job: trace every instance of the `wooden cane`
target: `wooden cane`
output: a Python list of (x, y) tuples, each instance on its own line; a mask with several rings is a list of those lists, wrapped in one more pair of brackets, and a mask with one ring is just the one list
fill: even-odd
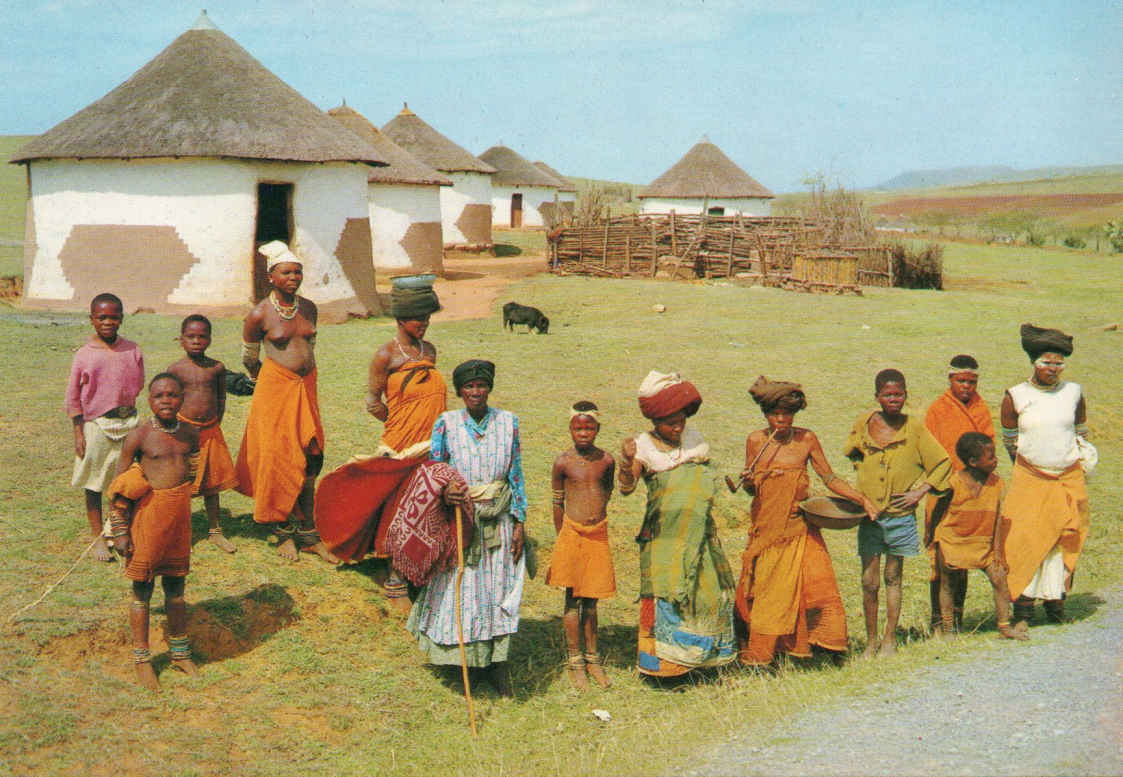
[(455, 581), (455, 614), (463, 682), (467, 707), (469, 725), (473, 738), (478, 737), (474, 718), (474, 711), (471, 693), (465, 643), (463, 634), (461, 588), (464, 571), (463, 522), (461, 506), (456, 504), (454, 508), (456, 527), (457, 557), (458, 563)]

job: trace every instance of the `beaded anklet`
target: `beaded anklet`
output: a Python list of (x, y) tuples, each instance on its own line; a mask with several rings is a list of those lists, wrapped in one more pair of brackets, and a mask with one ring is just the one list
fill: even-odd
[(183, 660), (190, 659), (191, 655), (189, 640), (186, 634), (181, 636), (169, 636), (168, 640), (169, 648), (169, 653), (172, 660)]
[(133, 652), (134, 664), (151, 663), (151, 654), (149, 648), (145, 647), (146, 648), (133, 648)]

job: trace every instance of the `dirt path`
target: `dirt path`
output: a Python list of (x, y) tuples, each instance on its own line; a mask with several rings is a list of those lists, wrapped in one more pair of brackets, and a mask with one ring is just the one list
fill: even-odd
[[(446, 258), (444, 265), (446, 274), (435, 282), (434, 288), (441, 302), (443, 310), (433, 316), (435, 322), (487, 317), (491, 315), (492, 307), (503, 290), (513, 282), (547, 271), (545, 257), (520, 255), (512, 257), (497, 258), (486, 255)], [(389, 294), (389, 284), (383, 290), (380, 277), (379, 293)]]
[(966, 660), (928, 666), (906, 677), (886, 676), (870, 686), (865, 694), (842, 703), (801, 712), (754, 741), (734, 740), (678, 775), (1123, 775), (1123, 663), (1118, 646), (1123, 633), (1123, 589), (1100, 593), (1105, 602), (1088, 619), (1060, 627), (1031, 628), (1033, 642), (1008, 649), (992, 649)]

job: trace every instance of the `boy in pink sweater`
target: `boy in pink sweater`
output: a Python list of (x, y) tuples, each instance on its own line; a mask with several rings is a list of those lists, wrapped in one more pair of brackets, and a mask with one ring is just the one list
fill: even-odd
[(134, 401), (143, 387), (144, 375), (143, 356), (137, 344), (117, 335), (123, 319), (123, 304), (117, 296), (104, 292), (94, 297), (90, 305), (90, 320), (95, 333), (75, 354), (66, 390), (65, 409), (73, 423), (75, 462), (72, 485), (84, 488), (87, 519), (96, 540), (92, 554), (96, 560), (106, 562), (114, 560), (104, 539), (101, 495), (114, 477), (124, 439), (139, 423)]

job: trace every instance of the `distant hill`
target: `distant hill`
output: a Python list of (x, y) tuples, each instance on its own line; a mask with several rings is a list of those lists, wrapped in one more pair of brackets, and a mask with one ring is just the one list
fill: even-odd
[(962, 186), (983, 183), (993, 183), (1014, 182), (1076, 176), (1116, 174), (1123, 173), (1123, 164), (1085, 167), (1048, 167), (1020, 170), (1006, 166), (969, 166), (939, 169), (910, 171), (902, 173), (872, 188), (878, 190), (923, 189), (950, 186)]

